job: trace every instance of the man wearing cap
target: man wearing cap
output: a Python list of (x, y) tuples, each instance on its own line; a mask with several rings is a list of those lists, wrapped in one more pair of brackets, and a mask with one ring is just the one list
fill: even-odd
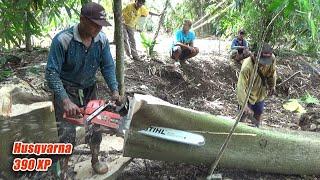
[(177, 68), (180, 66), (180, 62), (184, 63), (188, 63), (187, 62), (186, 60), (195, 56), (199, 53), (199, 49), (196, 47), (194, 47), (194, 41), (196, 38), (195, 32), (194, 32), (190, 30), (192, 25), (192, 24), (191, 20), (184, 20), (184, 23), (182, 29), (178, 30), (175, 35), (175, 39), (171, 49), (170, 54), (171, 58), (175, 61), (175, 68)]
[[(80, 108), (85, 106), (89, 100), (96, 99), (96, 73), (99, 68), (108, 86), (112, 93), (112, 100), (116, 101), (120, 101), (120, 97), (118, 91), (118, 84), (116, 79), (114, 62), (110, 52), (109, 43), (105, 34), (101, 32), (102, 26), (108, 26), (111, 24), (106, 21), (106, 15), (103, 7), (96, 3), (91, 2), (86, 4), (81, 8), (80, 23), (59, 33), (53, 38), (48, 57), (46, 72), (46, 78), (49, 88), (53, 91), (54, 99), (54, 104), (60, 142), (75, 144), (76, 131), (74, 126), (63, 119), (63, 113), (70, 117), (80, 114)], [(86, 135), (86, 141), (90, 146), (92, 157), (91, 161), (93, 169), (96, 173), (102, 174), (108, 171), (107, 165), (99, 161), (98, 157), (100, 145), (102, 138), (99, 126), (94, 126), (90, 132)], [(68, 158), (67, 157), (61, 165), (67, 166)]]
[[(245, 100), (246, 95), (249, 87), (250, 79), (252, 75), (254, 66), (255, 63), (259, 63), (258, 68), (257, 76), (255, 79), (252, 90), (250, 94), (248, 102), (245, 107), (245, 116), (253, 116), (252, 121), (255, 126), (259, 127), (261, 120), (261, 116), (263, 112), (265, 104), (264, 100), (267, 96), (267, 94), (271, 95), (275, 92), (276, 78), (276, 59), (273, 54), (273, 50), (271, 46), (267, 44), (264, 44), (262, 49), (260, 61), (256, 59), (257, 53), (245, 59), (244, 59), (239, 76), (237, 86), (237, 97), (239, 105), (242, 106)], [(242, 120), (246, 120), (243, 117)]]
[(238, 36), (237, 37), (233, 39), (231, 46), (231, 52), (230, 59), (234, 60), (236, 63), (240, 63), (241, 64), (243, 59), (244, 59), (250, 56), (250, 52), (248, 48), (248, 44), (246, 40), (244, 39), (245, 33), (246, 32), (242, 29), (241, 28), (238, 32)]
[(144, 7), (145, 1), (146, 0), (135, 0), (135, 2), (133, 3), (128, 4), (122, 11), (122, 13), (124, 21), (123, 25), (124, 43), (125, 51), (127, 56), (129, 57), (132, 55), (133, 60), (140, 60), (140, 59), (137, 52), (135, 39), (134, 36), (134, 29), (136, 25), (139, 18), (148, 16), (149, 14), (152, 15), (160, 16), (160, 15), (149, 11), (145, 5)]

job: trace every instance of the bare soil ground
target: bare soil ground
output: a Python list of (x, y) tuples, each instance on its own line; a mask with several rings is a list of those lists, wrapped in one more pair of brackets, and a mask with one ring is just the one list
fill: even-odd
[[(234, 118), (237, 114), (237, 103), (235, 92), (237, 78), (235, 69), (229, 65), (226, 50), (208, 49), (189, 61), (190, 64), (186, 64), (182, 65), (183, 74), (182, 75), (172, 71), (172, 61), (168, 56), (166, 52), (160, 44), (158, 54), (153, 58), (149, 58), (144, 55), (142, 62), (126, 59), (125, 82), (127, 92), (142, 92), (156, 96), (173, 104), (218, 115), (228, 116)], [(303, 56), (287, 56), (278, 58), (278, 84), (282, 82), (296, 72), (300, 71), (302, 72), (278, 88), (277, 92), (274, 96), (267, 98), (266, 103), (267, 104), (263, 119), (263, 126), (301, 130), (320, 131), (320, 105), (305, 106), (307, 112), (302, 118), (297, 114), (285, 110), (282, 106), (288, 99), (301, 97), (307, 91), (314, 96), (320, 99), (320, 76), (309, 66), (304, 62), (308, 59)], [(118, 179), (200, 179), (206, 177), (209, 170), (208, 165), (197, 165), (165, 162), (139, 159), (134, 159), (124, 170)], [(6, 65), (14, 71), (14, 75), (25, 80), (36, 89), (39, 88), (48, 90), (44, 83), (44, 71), (48, 50), (38, 50), (31, 53), (17, 52), (10, 53), (20, 58)], [(222, 174), (224, 179), (317, 179), (317, 177), (312, 177), (290, 176), (275, 174), (270, 174), (232, 169), (225, 169), (219, 168), (218, 172)], [(73, 168), (79, 163), (86, 161), (91, 158), (87, 155), (75, 155), (70, 166), (70, 178), (78, 177)], [(102, 155), (106, 161), (111, 161), (118, 158), (121, 154), (121, 150), (106, 149)], [(108, 90), (100, 73), (98, 79), (99, 93), (99, 97), (103, 98), (107, 98), (108, 94)], [(203, 48), (209, 47), (208, 40), (203, 40)], [(299, 127), (300, 119), (304, 119), (303, 124)], [(84, 149), (88, 148), (83, 145), (77, 148)], [(1, 58), (8, 55), (9, 54), (2, 54)]]

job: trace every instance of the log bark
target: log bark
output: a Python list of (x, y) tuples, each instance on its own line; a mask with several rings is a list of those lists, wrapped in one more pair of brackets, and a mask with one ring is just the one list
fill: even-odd
[[(130, 110), (128, 116), (131, 120), (130, 128), (126, 134), (124, 150), (124, 156), (157, 160), (193, 163), (204, 163), (209, 164), (214, 161), (221, 146), (235, 121), (225, 117), (212, 115), (180, 107), (173, 105), (154, 97), (145, 95), (135, 95), (130, 105)], [(220, 167), (233, 168), (237, 168), (262, 172), (287, 174), (310, 175), (319, 175), (320, 171), (319, 167), (320, 163), (320, 134), (318, 133), (266, 128), (255, 128), (239, 123), (226, 151), (220, 162)], [(165, 127), (197, 133), (205, 137), (205, 146), (195, 146), (172, 142), (143, 135), (137, 131), (148, 128), (150, 126), (154, 126)]]
[(113, 3), (114, 3), (113, 6), (115, 27), (114, 36), (114, 41), (116, 44), (116, 70), (117, 80), (119, 84), (119, 91), (120, 95), (124, 95), (125, 91), (124, 76), (124, 47), (122, 25), (122, 1), (120, 0), (114, 0)]

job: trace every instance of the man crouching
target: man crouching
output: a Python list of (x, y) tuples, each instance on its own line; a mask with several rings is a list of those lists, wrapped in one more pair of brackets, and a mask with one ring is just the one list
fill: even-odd
[(192, 24), (191, 20), (186, 20), (185, 19), (184, 24), (182, 29), (177, 31), (175, 36), (175, 40), (171, 49), (170, 54), (172, 59), (174, 59), (175, 63), (175, 68), (179, 68), (180, 64), (180, 62), (185, 63), (187, 63), (186, 60), (195, 56), (199, 53), (199, 49), (196, 47), (194, 47), (194, 41), (196, 37), (194, 32), (190, 31)]

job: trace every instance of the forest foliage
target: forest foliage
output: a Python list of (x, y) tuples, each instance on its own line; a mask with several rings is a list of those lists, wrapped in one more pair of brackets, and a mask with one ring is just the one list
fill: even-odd
[[(297, 50), (312, 55), (320, 55), (320, 33), (319, 29), (320, 21), (320, 0), (256, 0), (252, 1), (244, 0), (227, 0), (221, 1), (214, 0), (210, 1), (206, 1), (203, 5), (208, 18), (216, 16), (207, 22), (211, 27), (208, 35), (212, 36), (213, 35), (225, 37), (231, 37), (235, 36), (240, 28), (247, 30), (248, 38), (252, 45), (261, 41), (261, 35), (273, 17), (277, 14), (279, 14), (268, 30), (266, 41), (269, 42), (278, 48), (284, 48), (292, 50)], [(200, 1), (194, 0), (184, 0), (183, 2), (177, 5), (174, 9), (172, 8), (167, 17), (165, 25), (168, 30), (171, 31), (181, 27), (182, 19), (190, 19), (195, 22), (202, 18), (197, 13)], [(223, 7), (217, 10), (217, 6)], [(229, 7), (228, 11), (223, 11)]]
[[(166, 31), (172, 33), (181, 26), (184, 19), (190, 19), (196, 22), (205, 16), (204, 21), (197, 24), (198, 27), (202, 22), (211, 28), (200, 29), (210, 36), (231, 37), (235, 36), (239, 28), (243, 28), (247, 30), (247, 37), (251, 45), (253, 45), (261, 41), (261, 32), (276, 14), (280, 14), (269, 28), (266, 41), (281, 49), (297, 50), (312, 55), (319, 55), (320, 49), (320, 0), (256, 0), (252, 1), (246, 0), (226, 0), (222, 1), (214, 0), (181, 0), (179, 1), (171, 0), (164, 24)], [(50, 31), (56, 28), (66, 26), (76, 20), (81, 5), (91, 0), (11, 0), (7, 1), (0, 1), (0, 10), (1, 14), (0, 21), (0, 50), (2, 51), (27, 44), (31, 36), (45, 36)], [(112, 0), (100, 0), (99, 2), (105, 6), (107, 10), (112, 10)]]
[(80, 4), (81, 4), (81, 0), (67, 0), (69, 1), (61, 0), (11, 0), (7, 1), (0, 1), (0, 10), (1, 14), (0, 21), (0, 37), (1, 35), (0, 44), (0, 50), (9, 49), (13, 47), (21, 47), (22, 44), (26, 43), (26, 39), (30, 38), (30, 36), (38, 36), (42, 35), (60, 24), (66, 23), (66, 18), (61, 15), (65, 14), (70, 17), (75, 12), (77, 12), (75, 8)]

